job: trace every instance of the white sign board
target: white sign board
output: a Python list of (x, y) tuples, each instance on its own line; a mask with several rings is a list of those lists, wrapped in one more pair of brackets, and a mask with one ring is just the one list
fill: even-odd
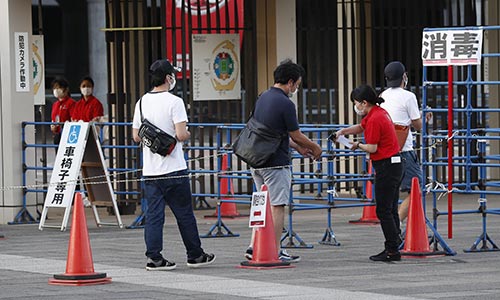
[(251, 207), (249, 222), (249, 227), (254, 228), (265, 227), (266, 213), (266, 201), (268, 201), (268, 191), (263, 191), (259, 192), (255, 192), (252, 194)]
[(29, 56), (30, 49), (30, 45), (28, 39), (28, 32), (14, 32), (14, 40), (15, 51), (14, 55), (15, 63), (15, 72), (16, 92), (30, 92), (30, 78), (31, 76), (29, 67), (31, 62)]
[(481, 64), (483, 34), (483, 30), (445, 30), (441, 31), (423, 31), (422, 48), (422, 58), (424, 66), (436, 66), (459, 65), (477, 65)]
[(192, 73), (193, 87), (193, 95), (195, 101), (206, 100), (241, 99), (240, 66), (240, 38), (238, 34), (192, 34), (192, 53), (193, 69)]
[(64, 126), (59, 147), (53, 169), (45, 202), (45, 207), (56, 207), (65, 208), (71, 205), (73, 198), (76, 185), (79, 177), (82, 159), (88, 135), (88, 129), (89, 123), (79, 122), (77, 123), (66, 123)]
[(45, 73), (44, 50), (44, 46), (43, 35), (32, 35), (32, 52), (33, 56), (32, 60), (33, 74), (33, 82), (34, 104), (37, 105), (45, 105)]
[[(85, 184), (85, 189), (93, 209), (94, 215), (98, 226), (107, 225), (114, 225), (123, 226), (107, 168), (105, 166), (105, 161), (96, 129), (92, 124), (81, 122), (65, 122), (63, 129), (61, 139), (58, 149), (40, 221), (39, 228), (41, 230), (45, 227), (60, 227), (63, 232), (66, 228), (77, 182), (81, 172), (81, 182)], [(46, 217), (49, 208), (64, 208), (65, 210), (61, 226), (57, 225), (45, 224)], [(118, 223), (109, 223), (101, 222), (97, 209), (97, 205), (106, 206), (112, 206)], [(87, 180), (92, 178), (92, 181)]]

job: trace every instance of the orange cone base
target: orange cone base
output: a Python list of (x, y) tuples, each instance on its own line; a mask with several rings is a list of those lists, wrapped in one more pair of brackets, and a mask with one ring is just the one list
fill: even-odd
[(112, 277), (105, 277), (108, 275), (105, 273), (89, 273), (91, 274), (79, 275), (70, 275), (64, 274), (54, 275), (54, 278), (49, 279), (48, 283), (52, 285), (60, 285), (75, 286), (94, 285), (112, 283)]
[(244, 261), (240, 264), (239, 268), (256, 269), (267, 269), (288, 268), (293, 268), (296, 267), (290, 264), (292, 263), (288, 262), (284, 262), (280, 260), (271, 261), (267, 262), (256, 262), (251, 260), (249, 261)]
[(411, 258), (411, 257), (418, 258), (426, 258), (443, 256), (447, 255), (445, 251), (439, 251), (419, 252), (406, 252), (403, 250), (400, 251), (402, 257)]

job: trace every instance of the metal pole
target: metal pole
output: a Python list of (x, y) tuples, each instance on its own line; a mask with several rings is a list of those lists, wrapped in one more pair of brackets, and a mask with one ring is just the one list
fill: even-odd
[(448, 238), (452, 239), (452, 198), (453, 176), (453, 141), (452, 137), (453, 121), (453, 66), (449, 64), (448, 69), (448, 144), (448, 206)]

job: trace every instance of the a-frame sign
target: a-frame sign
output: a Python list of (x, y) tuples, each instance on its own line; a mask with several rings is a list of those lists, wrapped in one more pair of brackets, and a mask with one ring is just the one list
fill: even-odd
[[(40, 231), (45, 227), (59, 228), (63, 231), (66, 230), (67, 225), (76, 187), (81, 172), (81, 178), (84, 183), (94, 214), (97, 226), (108, 225), (116, 225), (122, 229), (123, 225), (117, 205), (116, 199), (105, 162), (103, 153), (95, 125), (83, 122), (66, 122), (62, 132), (61, 141), (57, 153), (39, 225)], [(104, 223), (100, 220), (97, 209), (97, 205), (101, 205), (112, 206), (116, 217), (116, 223)], [(45, 224), (45, 222), (49, 208), (64, 208), (65, 210), (61, 225)]]

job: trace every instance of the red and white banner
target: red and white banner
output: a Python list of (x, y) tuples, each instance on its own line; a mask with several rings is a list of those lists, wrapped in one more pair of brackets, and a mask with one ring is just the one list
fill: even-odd
[[(240, 36), (240, 44), (243, 38), (243, 30), (238, 30), (244, 27), (244, 0), (166, 0), (166, 28), (167, 58), (177, 66), (181, 67), (185, 66), (185, 76), (190, 77), (190, 50), (191, 34), (222, 33), (238, 33)], [(185, 65), (183, 65), (183, 57), (185, 57)], [(191, 22), (191, 32), (188, 27)], [(181, 35), (184, 31), (184, 37)], [(228, 28), (231, 30), (224, 30)]]

